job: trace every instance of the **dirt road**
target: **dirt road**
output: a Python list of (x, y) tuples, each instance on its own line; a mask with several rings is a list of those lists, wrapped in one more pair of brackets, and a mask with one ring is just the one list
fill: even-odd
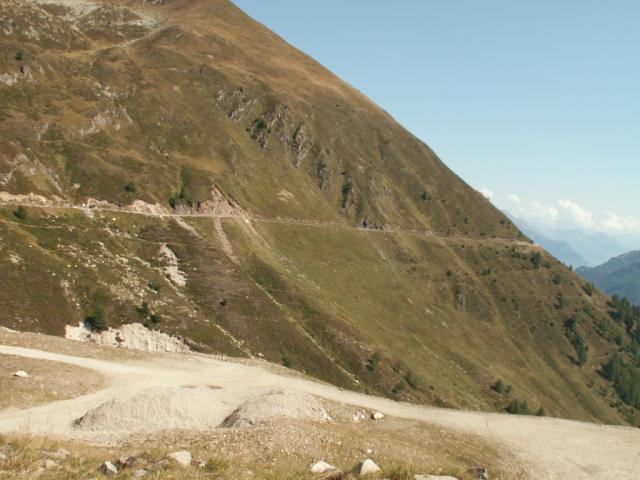
[(23, 431), (78, 439), (79, 433), (71, 427), (71, 421), (81, 416), (87, 411), (110, 399), (130, 396), (153, 387), (194, 388), (221, 387), (211, 390), (217, 397), (210, 407), (219, 409), (220, 421), (246, 400), (274, 388), (290, 389), (305, 392), (331, 401), (380, 411), (388, 415), (427, 422), (451, 429), (479, 435), (507, 446), (525, 463), (531, 465), (531, 477), (537, 479), (566, 479), (637, 480), (640, 476), (640, 429), (606, 426), (548, 418), (447, 410), (399, 403), (386, 399), (340, 390), (332, 386), (292, 376), (276, 374), (269, 369), (202, 355), (181, 356), (173, 354), (154, 358), (150, 360), (121, 362), (84, 358), (30, 349), (0, 345), (0, 353), (66, 363), (98, 371), (110, 379), (110, 386), (93, 394), (19, 411), (13, 410), (0, 413), (0, 432)]

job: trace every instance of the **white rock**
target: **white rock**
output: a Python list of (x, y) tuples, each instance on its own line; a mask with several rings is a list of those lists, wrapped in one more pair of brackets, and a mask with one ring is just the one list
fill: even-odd
[(366, 455), (371, 455), (373, 452), (373, 450), (369, 448), (365, 448), (365, 450), (364, 451)]
[(140, 479), (146, 476), (148, 472), (144, 469), (139, 469), (135, 471), (134, 476), (135, 479)]
[(310, 469), (311, 473), (322, 474), (331, 471), (336, 470), (336, 467), (333, 466), (323, 461), (319, 461), (312, 465)]
[(375, 411), (371, 416), (372, 419), (375, 420), (380, 420), (384, 418), (384, 414), (378, 411)]
[(360, 476), (364, 476), (364, 475), (376, 473), (381, 471), (381, 469), (370, 459), (365, 459), (360, 466), (359, 473)]
[(45, 469), (49, 469), (57, 467), (58, 465), (55, 461), (48, 459), (46, 459), (44, 463), (44, 465)]
[(1, 462), (7, 459), (6, 453), (5, 455), (3, 452), (0, 452), (0, 462)]
[(425, 475), (419, 474), (417, 474), (413, 476), (414, 480), (459, 480), (455, 477), (447, 476)]
[(105, 475), (117, 475), (118, 473), (118, 469), (114, 464), (109, 461), (105, 461), (100, 468), (100, 471)]
[(183, 467), (187, 467), (191, 465), (192, 457), (191, 453), (187, 451), (179, 451), (168, 454), (167, 456)]
[(25, 371), (22, 370), (15, 372), (14, 376), (16, 377), (25, 378), (26, 378), (30, 375)]

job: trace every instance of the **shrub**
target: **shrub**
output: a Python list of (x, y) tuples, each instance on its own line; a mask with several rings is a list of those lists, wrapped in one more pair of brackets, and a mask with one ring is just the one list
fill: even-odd
[(603, 366), (603, 374), (605, 378), (613, 382), (613, 386), (616, 392), (624, 402), (636, 408), (640, 409), (640, 374), (634, 366), (626, 364), (620, 355), (616, 353), (608, 363)]
[(127, 192), (132, 193), (136, 191), (136, 186), (134, 182), (130, 181), (131, 182), (126, 183), (124, 187), (124, 190)]
[(374, 352), (370, 359), (368, 360), (367, 365), (367, 369), (372, 372), (376, 371), (379, 365), (381, 359), (381, 355), (377, 352)]
[(24, 57), (22, 50), (18, 50), (15, 55), (15, 60), (19, 61), (23, 61)]
[(527, 415), (530, 413), (529, 410), (528, 403), (525, 399), (524, 401), (512, 400), (506, 408), (506, 411), (511, 414), (516, 414)]
[(149, 282), (148, 285), (149, 288), (157, 293), (159, 293), (161, 289), (160, 285), (154, 282)]
[(149, 311), (148, 304), (145, 300), (140, 306), (136, 308), (137, 312), (142, 316), (146, 317), (149, 315)]
[(108, 322), (104, 310), (101, 308), (96, 308), (94, 312), (90, 315), (86, 317), (84, 321), (86, 325), (90, 327), (93, 331), (100, 332), (108, 329)]
[(13, 212), (15, 217), (21, 220), (26, 220), (27, 216), (28, 216), (27, 211), (22, 205), (18, 206), (14, 212)]
[(537, 416), (541, 417), (546, 416), (546, 412), (544, 408), (544, 407), (541, 406), (536, 413), (536, 417)]
[(577, 355), (576, 363), (580, 366), (585, 365), (588, 359), (588, 346), (579, 329), (578, 320), (575, 316), (573, 316), (564, 322), (565, 335), (574, 348)]
[(493, 390), (500, 394), (504, 394), (506, 391), (506, 387), (502, 380), (497, 380), (493, 386), (492, 385)]
[(534, 269), (539, 269), (541, 265), (542, 259), (542, 254), (539, 252), (535, 252), (531, 255), (530, 260), (533, 265)]
[(557, 275), (554, 275), (553, 280), (552, 280), (555, 285), (560, 285), (562, 282), (562, 278), (559, 274), (555, 274)]
[(586, 293), (589, 297), (592, 297), (594, 293), (595, 288), (593, 283), (588, 282), (585, 286), (584, 289)]

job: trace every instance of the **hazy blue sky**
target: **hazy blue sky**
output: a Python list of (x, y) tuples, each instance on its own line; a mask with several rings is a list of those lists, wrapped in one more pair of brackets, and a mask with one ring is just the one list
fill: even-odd
[(495, 204), (548, 227), (573, 226), (606, 230), (640, 230), (640, 1), (538, 0), (534, 2), (515, 1), (347, 0), (300, 1), (286, 0), (234, 0), (238, 6), (369, 96), (437, 152), (445, 163), (477, 189), (491, 190)]

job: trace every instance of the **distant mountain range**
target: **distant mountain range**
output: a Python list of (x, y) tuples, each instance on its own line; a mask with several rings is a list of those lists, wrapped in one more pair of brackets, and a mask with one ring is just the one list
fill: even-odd
[(634, 251), (611, 259), (602, 265), (593, 268), (585, 267), (578, 268), (577, 272), (586, 279), (592, 282), (599, 288), (610, 294), (625, 297), (634, 304), (640, 305), (640, 251)]
[(565, 264), (575, 267), (589, 267), (603, 264), (608, 260), (640, 246), (634, 243), (632, 239), (624, 241), (601, 232), (592, 232), (576, 229), (552, 229), (544, 231), (540, 228), (508, 212), (504, 212), (521, 230), (527, 236)]

